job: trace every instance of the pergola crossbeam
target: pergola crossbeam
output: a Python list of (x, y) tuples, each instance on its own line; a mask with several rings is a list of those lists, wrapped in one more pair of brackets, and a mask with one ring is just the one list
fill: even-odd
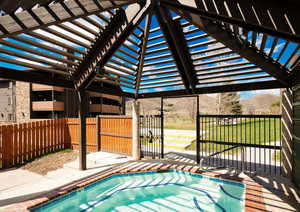
[(182, 79), (185, 87), (187, 91), (191, 90), (193, 94), (197, 83), (196, 77), (192, 60), (189, 51), (188, 46), (184, 37), (184, 34), (179, 22), (177, 20), (173, 20), (167, 9), (162, 7), (157, 7), (155, 10), (158, 22), (160, 25), (170, 49)]
[(146, 13), (145, 12), (149, 9), (150, 1), (147, 1), (146, 5), (135, 4), (128, 6), (124, 11), (122, 8), (117, 11), (115, 16), (114, 14), (110, 21), (110, 22), (103, 31), (100, 35), (95, 41), (82, 61), (78, 66), (72, 77), (74, 78), (75, 87), (78, 89), (87, 88), (94, 79), (97, 73), (96, 67), (100, 71), (113, 55), (126, 39), (134, 28), (137, 26)]
[[(0, 38), (8, 37), (12, 35), (23, 33), (44, 27), (58, 24), (64, 22), (74, 20), (83, 17), (98, 13), (111, 9), (119, 8), (125, 5), (132, 4), (138, 2), (138, 0), (116, 1), (115, 0), (113, 4), (111, 1), (107, 0), (98, 1), (99, 7), (98, 7), (93, 0), (81, 0), (81, 5), (79, 6), (76, 2), (76, 0), (70, 0), (64, 4), (70, 11), (75, 11), (78, 13), (74, 16), (70, 16), (62, 18), (57, 15), (66, 13), (65, 9), (59, 2), (48, 5), (40, 6), (30, 10), (39, 17), (44, 17), (40, 20), (45, 24), (42, 25), (39, 23), (33, 26), (25, 28), (16, 27), (12, 27), (13, 25), (18, 24), (16, 21), (11, 22), (10, 14), (5, 15), (0, 17), (0, 22), (5, 30), (0, 34)], [(31, 16), (31, 18), (25, 21), (21, 22), (25, 25), (31, 22), (36, 22), (35, 17)], [(17, 13), (19, 17), (27, 13), (27, 9), (21, 12)], [(80, 9), (83, 6), (86, 10)], [(81, 13), (78, 12), (78, 8), (81, 12)]]
[[(255, 90), (253, 89), (259, 90), (270, 89), (283, 88), (284, 86), (279, 82), (275, 80), (271, 80), (269, 81), (257, 82), (247, 83), (243, 83), (224, 85), (208, 87), (198, 88), (195, 89), (195, 94), (208, 94), (212, 93), (229, 92), (244, 91)], [(165, 91), (149, 93), (139, 94), (139, 98), (141, 99), (146, 98), (154, 98), (163, 96), (166, 97), (174, 97), (179, 96), (186, 95), (186, 91), (184, 90), (177, 90), (175, 91)]]
[(182, 15), (188, 20), (189, 20), (197, 26), (219, 42), (226, 46), (230, 49), (238, 54), (243, 58), (256, 65), (271, 76), (285, 85), (288, 86), (289, 82), (288, 81), (288, 74), (286, 69), (281, 67), (281, 65), (275, 62), (270, 59), (266, 59), (266, 56), (260, 53), (259, 54), (257, 49), (243, 42), (241, 43), (237, 37), (232, 36), (232, 34), (225, 29), (223, 29), (219, 23), (197, 16), (197, 19), (194, 14), (187, 13), (181, 10), (177, 10), (178, 13)]
[[(286, 2), (283, 8), (280, 2), (270, 0), (258, 1), (235, 0), (234, 2), (221, 0), (207, 0), (203, 3), (205, 1), (191, 0), (182, 0), (178, 1), (170, 0), (160, 0), (162, 5), (168, 6), (172, 9), (175, 10), (179, 9), (187, 13), (192, 13), (216, 21), (238, 26), (248, 31), (252, 31), (264, 33), (276, 37), (295, 42), (300, 43), (300, 26), (299, 28), (300, 19), (298, 13), (299, 2), (294, 1), (292, 2)], [(207, 8), (207, 5), (216, 5), (212, 7)], [(192, 19), (198, 19), (195, 15)], [(231, 11), (239, 11), (235, 13)]]
[[(13, 69), (7, 68), (2, 68), (1, 66), (0, 73), (0, 78), (31, 83), (43, 84), (51, 86), (55, 86), (64, 88), (69, 89), (75, 89), (72, 81), (68, 80), (61, 76), (55, 74), (44, 72), (42, 72), (38, 70), (21, 70), (17, 71)], [(130, 98), (134, 98), (133, 94), (128, 93), (123, 91), (118, 88), (112, 88), (100, 86), (100, 84), (98, 83), (92, 83), (87, 89), (87, 91), (99, 92), (112, 95), (124, 96)]]
[(137, 70), (136, 78), (135, 93), (135, 97), (138, 97), (138, 93), (140, 85), (142, 73), (144, 65), (145, 58), (145, 54), (147, 46), (147, 42), (148, 42), (150, 28), (152, 20), (152, 9), (151, 11), (148, 15), (146, 20), (144, 30), (144, 34), (142, 42), (140, 59), (139, 62)]

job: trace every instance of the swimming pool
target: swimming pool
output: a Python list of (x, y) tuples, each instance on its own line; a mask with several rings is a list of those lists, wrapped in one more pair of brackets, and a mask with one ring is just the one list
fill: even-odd
[(34, 212), (63, 211), (78, 211), (82, 212), (87, 211), (99, 211), (103, 212), (110, 211), (140, 211), (138, 212), (157, 211), (163, 212), (172, 211), (190, 211), (233, 212), (244, 211), (245, 185), (240, 183), (218, 179), (176, 170), (161, 172), (146, 172), (114, 175), (78, 190), (30, 210)]

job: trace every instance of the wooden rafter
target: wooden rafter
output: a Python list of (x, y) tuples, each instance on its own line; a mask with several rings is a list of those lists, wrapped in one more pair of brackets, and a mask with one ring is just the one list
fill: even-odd
[[(240, 91), (257, 90), (270, 89), (283, 88), (282, 84), (275, 80), (271, 80), (273, 81), (255, 82), (252, 83), (234, 84), (217, 86), (200, 88), (196, 88), (195, 90), (195, 94), (207, 94), (211, 93), (230, 92)], [(175, 91), (167, 91), (155, 92), (151, 93), (139, 94), (139, 98), (141, 99), (146, 98), (167, 97), (172, 97), (186, 95), (186, 91), (184, 90), (177, 90)]]
[(98, 70), (102, 70), (104, 66), (126, 39), (134, 28), (135, 28), (146, 14), (146, 12), (149, 8), (152, 1), (148, 0), (145, 5), (136, 4), (130, 5), (125, 9), (120, 8), (116, 13), (111, 19), (110, 22), (96, 40), (85, 56), (82, 62), (78, 66), (72, 76), (74, 80), (75, 86), (78, 89), (87, 88), (94, 79), (97, 73), (96, 66)]
[[(8, 37), (14, 35), (31, 31), (38, 29), (42, 27), (44, 28), (48, 26), (59, 24), (63, 22), (70, 21), (83, 17), (98, 13), (111, 9), (119, 8), (125, 5), (132, 4), (139, 0), (116, 1), (112, 2), (108, 0), (98, 1), (99, 6), (95, 4), (94, 0), (81, 0), (81, 5), (77, 5), (76, 0), (69, 0), (64, 4), (66, 8), (70, 11), (76, 11), (76, 15), (73, 16), (69, 14), (67, 12), (65, 8), (58, 2), (50, 5), (41, 6), (30, 10), (32, 14), (33, 12), (40, 19), (36, 21), (35, 16), (30, 15), (27, 10), (22, 11), (15, 14), (16, 17), (20, 17), (24, 16), (28, 19), (20, 20), (25, 26), (32, 25), (32, 26), (24, 28), (15, 26), (18, 25), (17, 21), (11, 18), (10, 14), (5, 15), (0, 17), (0, 25), (5, 30), (0, 30), (0, 38)], [(65, 17), (60, 17), (61, 14), (68, 14), (64, 16)], [(83, 7), (87, 10), (82, 10), (81, 7)], [(38, 24), (29, 24), (33, 22)], [(39, 23), (43, 21), (43, 24)]]
[(188, 49), (187, 44), (184, 38), (184, 34), (180, 25), (175, 19), (174, 21), (166, 8), (157, 7), (155, 10), (158, 22), (160, 25), (165, 37), (177, 66), (179, 72), (183, 81), (185, 87), (187, 91), (191, 90), (193, 94), (197, 83), (197, 79), (195, 73), (192, 61)]
[(287, 70), (278, 63), (271, 60), (266, 59), (266, 57), (262, 54), (258, 53), (258, 50), (254, 47), (240, 43), (238, 38), (233, 36), (233, 35), (216, 22), (197, 16), (197, 20), (194, 15), (186, 13), (181, 10), (177, 10), (177, 12), (184, 16), (188, 20), (190, 21), (204, 31), (208, 33), (208, 34), (219, 42), (226, 46), (230, 49), (238, 54), (243, 58), (256, 65), (271, 76), (283, 84), (287, 86), (289, 85), (288, 79), (288, 75)]
[(152, 7), (146, 19), (144, 30), (143, 39), (141, 45), (142, 45), (141, 50), (141, 52), (138, 67), (136, 77), (135, 94), (136, 99), (138, 97), (138, 93), (140, 85), (142, 73), (144, 65), (146, 48), (147, 48), (147, 44), (149, 36), (149, 32), (152, 18)]
[[(35, 83), (61, 87), (69, 89), (75, 89), (74, 86), (73, 82), (70, 80), (65, 79), (65, 78), (58, 75), (54, 75), (50, 73), (44, 72), (42, 72), (38, 70), (21, 70), (17, 71), (13, 69), (7, 68), (2, 68), (1, 66), (0, 71), (0, 78), (3, 78), (11, 80), (27, 82), (31, 83)], [(102, 86), (98, 83), (92, 83), (87, 90), (88, 91), (99, 92), (107, 94), (122, 96), (123, 96), (130, 98), (134, 98), (133, 94), (121, 91), (119, 87), (116, 87)]]
[(238, 0), (233, 1), (215, 0), (197, 1), (199, 0), (182, 0), (178, 1), (170, 0), (160, 0), (162, 5), (166, 5), (175, 10), (179, 9), (187, 13), (193, 13), (194, 17), (192, 19), (196, 20), (198, 15), (217, 21), (238, 26), (244, 28), (245, 30), (265, 33), (272, 36), (295, 42), (300, 43), (300, 18), (298, 14), (298, 8), (300, 3), (295, 1), (291, 2), (286, 2), (283, 8), (282, 2), (269, 0), (260, 1)]

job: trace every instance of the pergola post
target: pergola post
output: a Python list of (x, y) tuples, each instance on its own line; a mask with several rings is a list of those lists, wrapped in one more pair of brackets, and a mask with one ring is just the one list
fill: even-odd
[(286, 89), (280, 92), (282, 92), (281, 108), (282, 114), (282, 167), (283, 175), (291, 179), (292, 178), (293, 168), (293, 138), (292, 134), (293, 126), (293, 99), (292, 90), (290, 89)]
[(160, 109), (161, 123), (161, 158), (164, 158), (164, 99), (165, 98), (161, 97), (161, 105)]
[(132, 156), (134, 160), (140, 160), (141, 158), (140, 139), (140, 103), (136, 100), (132, 102)]
[(199, 102), (199, 95), (197, 95), (197, 108), (196, 112), (197, 110), (196, 119), (196, 152), (197, 150), (196, 155), (196, 160), (197, 164), (200, 164), (200, 119)]
[(293, 99), (292, 103), (293, 109), (293, 114), (292, 121), (293, 119), (292, 139), (292, 143), (293, 169), (293, 173), (292, 171), (293, 177), (293, 181), (299, 189), (300, 187), (300, 83), (297, 83), (292, 89), (293, 95)]
[(283, 175), (291, 179), (299, 189), (300, 187), (300, 83), (296, 82), (293, 87), (285, 90), (282, 94), (282, 151)]
[(77, 91), (79, 103), (78, 107), (79, 127), (79, 170), (86, 170), (86, 155), (87, 151), (86, 146), (86, 123), (87, 109), (88, 103), (87, 99), (85, 95), (85, 90), (79, 90)]

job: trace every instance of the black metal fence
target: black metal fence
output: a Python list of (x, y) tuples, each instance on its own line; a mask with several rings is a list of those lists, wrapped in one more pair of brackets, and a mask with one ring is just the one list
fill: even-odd
[(273, 175), (281, 175), (281, 115), (198, 115), (197, 120), (198, 137), (197, 140), (197, 162), (204, 166), (221, 167), (230, 167), (241, 170), (260, 173), (267, 173)]
[(163, 119), (161, 115), (149, 115), (145, 116), (140, 116), (140, 125), (141, 151), (141, 157), (151, 158), (154, 159), (163, 158)]

